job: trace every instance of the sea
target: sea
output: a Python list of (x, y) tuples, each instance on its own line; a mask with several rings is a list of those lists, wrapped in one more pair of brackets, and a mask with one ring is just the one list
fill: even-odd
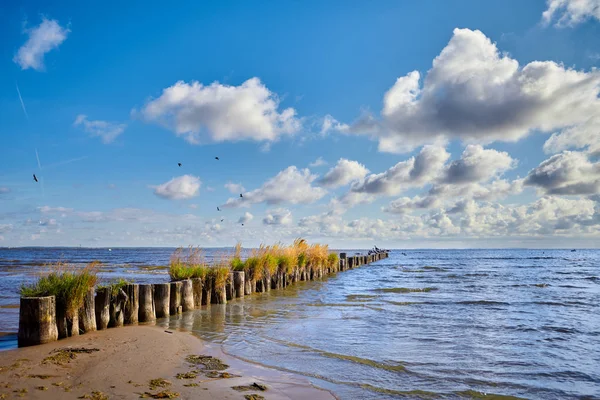
[[(240, 359), (304, 376), (317, 386), (330, 390), (340, 399), (600, 399), (600, 250), (527, 250), (521, 249), (479, 250), (392, 250), (389, 258), (316, 281), (299, 283), (285, 289), (234, 300), (223, 306), (211, 306), (170, 319), (160, 320), (157, 324), (173, 329), (187, 330)], [(99, 276), (103, 282), (122, 277), (141, 283), (168, 282), (167, 264), (174, 248), (5, 248), (0, 250), (0, 333), (0, 349), (15, 348), (18, 318), (19, 287), (32, 281), (47, 269), (46, 264), (59, 261), (79, 266), (95, 260), (102, 261)], [(231, 249), (205, 249), (206, 260), (219, 257)], [(350, 254), (364, 250), (345, 250)]]

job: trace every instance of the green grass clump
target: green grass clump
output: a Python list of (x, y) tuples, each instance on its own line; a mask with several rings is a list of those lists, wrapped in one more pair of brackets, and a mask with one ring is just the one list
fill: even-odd
[(276, 257), (272, 254), (270, 253), (265, 253), (261, 255), (260, 259), (260, 263), (262, 266), (264, 271), (266, 272), (268, 271), (270, 275), (274, 275), (277, 271), (278, 267), (278, 261)]
[(337, 253), (331, 253), (328, 255), (327, 262), (329, 267), (331, 268), (335, 268), (339, 262), (339, 257)]
[(109, 289), (109, 291), (111, 295), (111, 297), (115, 298), (118, 294), (120, 290), (126, 286), (126, 285), (131, 284), (131, 282), (125, 279), (121, 278), (118, 279), (103, 285), (99, 285), (97, 289)]
[(279, 270), (288, 274), (291, 274), (296, 266), (296, 259), (294, 256), (291, 252), (284, 252), (278, 256), (277, 259)]
[(297, 259), (297, 265), (301, 268), (305, 267), (307, 263), (307, 257), (305, 253), (299, 253)]
[(190, 247), (187, 254), (184, 254), (183, 248), (178, 248), (171, 257), (169, 267), (169, 274), (172, 281), (186, 280), (192, 278), (205, 278), (208, 273), (208, 266), (204, 261), (202, 249)]
[(66, 309), (68, 315), (73, 315), (83, 304), (84, 298), (89, 290), (95, 285), (97, 281), (96, 270), (99, 263), (94, 262), (89, 264), (84, 268), (76, 268), (60, 263), (50, 266), (51, 272), (42, 276), (33, 284), (21, 286), (20, 291), (21, 297), (34, 297), (55, 296), (57, 304)]
[(231, 269), (235, 271), (244, 271), (245, 269), (245, 263), (239, 258), (233, 258), (231, 261)]
[(214, 280), (214, 289), (218, 292), (224, 288), (226, 284), (229, 277), (230, 270), (229, 266), (221, 265), (210, 268), (210, 275)]
[(264, 275), (258, 257), (250, 257), (245, 261), (244, 266), (244, 270), (246, 274), (246, 279), (253, 280), (261, 280)]

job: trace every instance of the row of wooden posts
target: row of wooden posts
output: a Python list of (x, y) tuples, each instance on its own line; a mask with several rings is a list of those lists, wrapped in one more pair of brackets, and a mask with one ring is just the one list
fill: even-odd
[(88, 332), (126, 325), (152, 322), (159, 318), (163, 318), (199, 308), (204, 305), (223, 304), (230, 300), (257, 292), (267, 292), (273, 289), (280, 289), (296, 282), (320, 279), (325, 275), (350, 269), (388, 257), (387, 251), (373, 254), (349, 256), (341, 252), (338, 266), (315, 268), (295, 268), (292, 273), (279, 272), (273, 276), (265, 275), (261, 280), (246, 280), (244, 271), (232, 271), (223, 287), (215, 287), (214, 280), (197, 278), (158, 284), (127, 284), (116, 293), (111, 293), (111, 288), (91, 288), (85, 297), (82, 307), (73, 315), (67, 315), (67, 310), (57, 306), (55, 296), (39, 297), (21, 297), (20, 304), (18, 342), (19, 347), (41, 344)]

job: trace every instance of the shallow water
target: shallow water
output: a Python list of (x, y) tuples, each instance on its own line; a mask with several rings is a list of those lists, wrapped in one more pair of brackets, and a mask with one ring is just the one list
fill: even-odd
[[(225, 351), (241, 358), (305, 375), (317, 385), (331, 390), (343, 399), (426, 398), (505, 398), (498, 395), (537, 399), (600, 398), (600, 251), (592, 250), (422, 250), (391, 253), (390, 258), (316, 282), (304, 282), (280, 291), (256, 295), (221, 306), (213, 306), (160, 323), (171, 328), (191, 330), (204, 339), (220, 344)], [(162, 281), (166, 270), (149, 274), (136, 272), (136, 280)], [(138, 249), (139, 261), (150, 265), (150, 256)]]

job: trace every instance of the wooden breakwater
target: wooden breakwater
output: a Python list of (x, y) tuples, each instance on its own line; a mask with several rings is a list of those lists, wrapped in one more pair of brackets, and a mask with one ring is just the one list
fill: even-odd
[(273, 289), (283, 289), (299, 281), (318, 280), (325, 276), (359, 267), (388, 257), (388, 251), (349, 256), (345, 253), (340, 253), (338, 262), (334, 265), (295, 266), (291, 271), (279, 270), (275, 273), (266, 275), (257, 280), (248, 279), (244, 271), (232, 271), (225, 282), (217, 284), (213, 278), (195, 278), (159, 284), (128, 284), (114, 291), (107, 288), (90, 289), (80, 309), (64, 324), (66, 310), (56, 302), (55, 296), (35, 297), (21, 297), (20, 302), (18, 342), (19, 347), (29, 346), (51, 342), (65, 337), (74, 336), (88, 332), (126, 325), (154, 322), (156, 319), (178, 314), (214, 304), (224, 304), (228, 301), (255, 293), (267, 292)]

